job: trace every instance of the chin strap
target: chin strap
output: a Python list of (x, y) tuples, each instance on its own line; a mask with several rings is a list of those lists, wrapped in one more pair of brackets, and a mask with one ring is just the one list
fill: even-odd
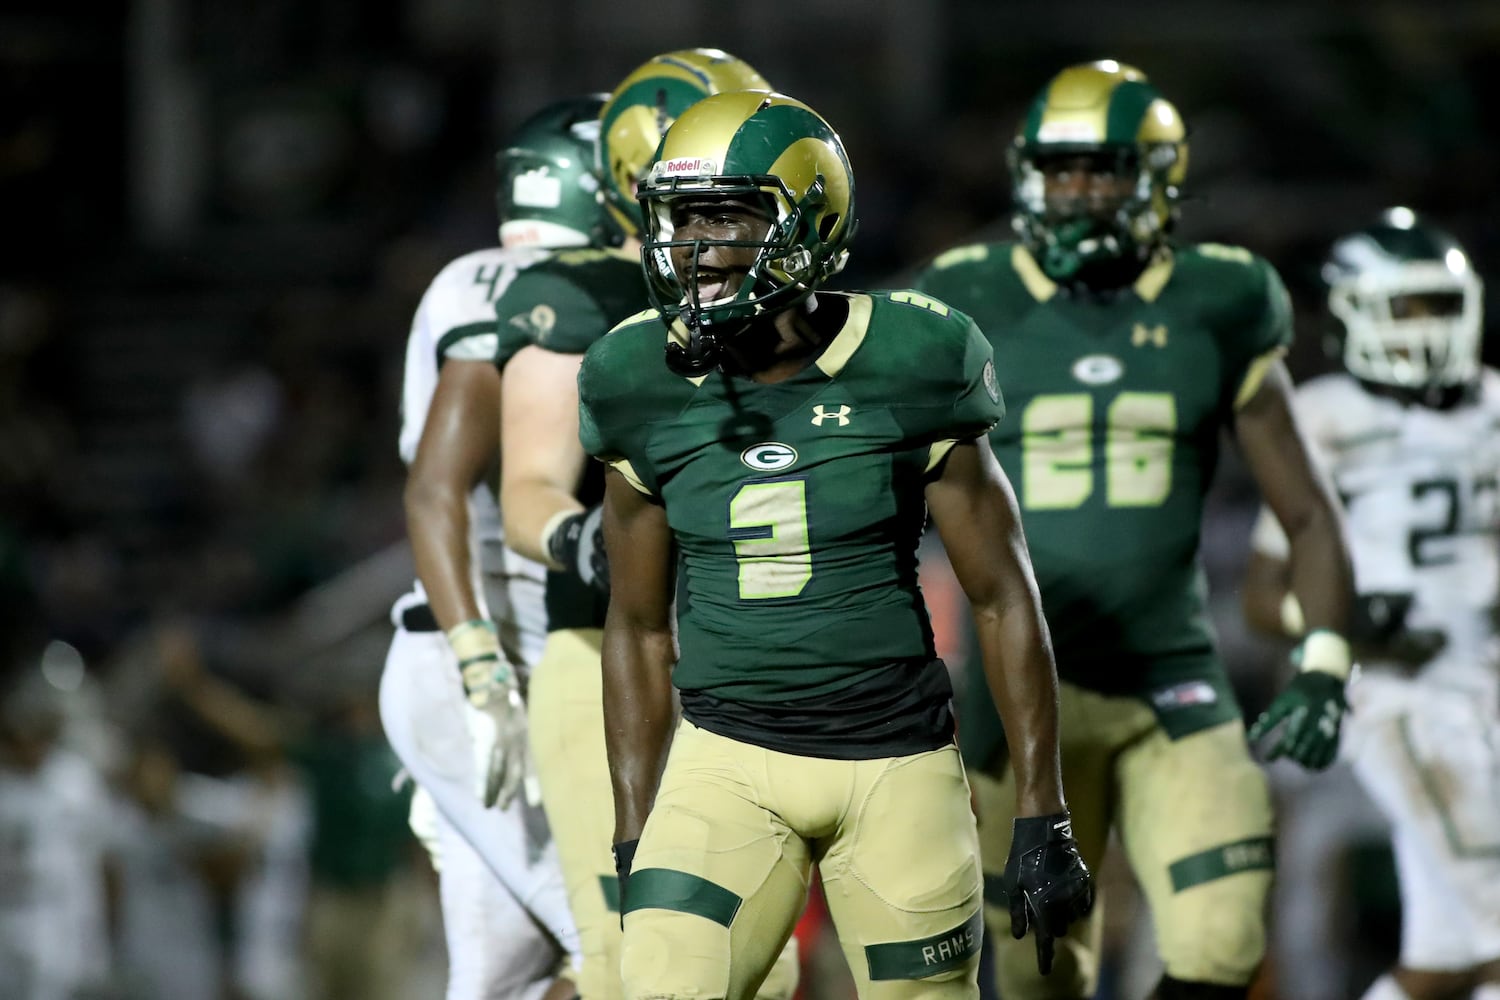
[(684, 312), (683, 318), (688, 334), (686, 347), (674, 339), (669, 339), (666, 349), (666, 361), (668, 368), (676, 374), (686, 377), (697, 377), (705, 375), (717, 368), (722, 354), (722, 349), (719, 334), (703, 329), (696, 312)]

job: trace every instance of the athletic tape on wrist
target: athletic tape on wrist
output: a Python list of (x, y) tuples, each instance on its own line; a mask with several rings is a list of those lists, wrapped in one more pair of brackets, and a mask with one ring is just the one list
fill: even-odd
[(1352, 669), (1352, 657), (1348, 641), (1331, 630), (1319, 629), (1308, 634), (1299, 645), (1297, 661), (1300, 671), (1319, 671), (1347, 681)]
[(500, 650), (497, 632), (493, 623), (482, 619), (472, 619), (458, 625), (447, 631), (446, 636), (451, 647), (458, 658), (461, 668), (483, 659), (498, 659)]

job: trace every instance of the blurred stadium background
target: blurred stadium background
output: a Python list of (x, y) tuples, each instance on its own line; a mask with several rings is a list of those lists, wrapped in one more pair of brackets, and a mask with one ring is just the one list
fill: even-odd
[[(444, 261), (494, 239), (491, 155), (506, 130), (547, 99), (610, 87), (651, 53), (699, 44), (725, 47), (822, 112), (843, 134), (855, 166), (862, 227), (845, 285), (892, 284), (945, 244), (1006, 229), (1005, 143), (1027, 99), (1062, 64), (1109, 56), (1141, 66), (1186, 115), (1192, 148), (1182, 236), (1244, 244), (1279, 265), (1299, 309), (1294, 375), (1322, 370), (1317, 262), (1329, 238), (1392, 203), (1422, 208), (1460, 237), (1486, 276), (1500, 271), (1500, 7), (1489, 0), (993, 3), (980, 0), (618, 4), (602, 0), (137, 0), (112, 4), (10, 0), (0, 18), (0, 612), (0, 998), (41, 999), (47, 970), (96, 952), (95, 998), (360, 997), (347, 954), (380, 952), (393, 997), (439, 997), (444, 960), (430, 878), (409, 836), (373, 705), (392, 599), (410, 582), (395, 444), (402, 347), (417, 298)], [(1379, 824), (1337, 771), (1314, 782), (1274, 767), (1283, 812), (1276, 945), (1257, 995), (1318, 1000), (1355, 996), (1393, 953), (1400, 914)], [(1247, 713), (1265, 704), (1283, 652), (1246, 635), (1234, 593), (1256, 497), (1230, 453), (1203, 542), (1221, 635)], [(1128, 900), (1113, 907), (1104, 996), (1135, 1000), (1155, 981), (1147, 925)], [(61, 892), (106, 905), (115, 945), (65, 922), (37, 929), (38, 899)], [(960, 607), (935, 555), (930, 574), (951, 657), (966, 655)], [(846, 996), (836, 956), (815, 948), (808, 1000)], [(80, 889), (109, 860), (108, 894)], [(1128, 898), (1129, 877), (1116, 867), (1104, 876)], [(335, 986), (311, 993), (312, 970)]]

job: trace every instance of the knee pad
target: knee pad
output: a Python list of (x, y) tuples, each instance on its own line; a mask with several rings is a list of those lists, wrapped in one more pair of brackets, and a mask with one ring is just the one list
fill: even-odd
[(1178, 980), (1165, 974), (1157, 987), (1155, 994), (1157, 1000), (1244, 1000), (1248, 995), (1248, 986), (1230, 986), (1219, 984)]

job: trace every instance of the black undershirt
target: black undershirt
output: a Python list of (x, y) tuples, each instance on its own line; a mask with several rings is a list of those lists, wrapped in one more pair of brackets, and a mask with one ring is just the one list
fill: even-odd
[(942, 660), (901, 660), (870, 668), (863, 679), (835, 693), (807, 701), (749, 702), (720, 699), (707, 690), (680, 690), (683, 717), (700, 728), (731, 739), (785, 753), (829, 759), (858, 760), (908, 755), (929, 751), (952, 743), (955, 733), (950, 679)]

